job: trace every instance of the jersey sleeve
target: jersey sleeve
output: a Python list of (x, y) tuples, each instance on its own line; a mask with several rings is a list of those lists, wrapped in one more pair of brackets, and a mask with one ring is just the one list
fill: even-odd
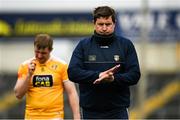
[(62, 73), (62, 79), (63, 81), (68, 80), (67, 68), (67, 64), (64, 64), (62, 70), (61, 75)]
[(18, 73), (18, 80), (24, 80), (26, 76), (28, 71), (27, 66), (27, 65), (22, 64), (19, 66)]

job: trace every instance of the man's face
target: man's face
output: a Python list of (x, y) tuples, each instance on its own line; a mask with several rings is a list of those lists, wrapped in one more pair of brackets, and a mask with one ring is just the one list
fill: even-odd
[(50, 56), (50, 52), (51, 52), (48, 47), (44, 49), (38, 49), (36, 46), (35, 48), (35, 57), (39, 62), (39, 63), (43, 64), (44, 63), (48, 60)]
[(116, 23), (113, 23), (111, 16), (107, 18), (102, 17), (98, 18), (97, 19), (95, 23), (94, 22), (95, 26), (95, 30), (98, 34), (103, 35), (109, 35), (113, 33), (114, 32), (115, 24)]

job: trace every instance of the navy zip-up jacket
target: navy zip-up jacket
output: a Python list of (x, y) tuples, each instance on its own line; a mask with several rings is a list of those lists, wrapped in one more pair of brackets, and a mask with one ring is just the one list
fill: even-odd
[[(130, 101), (130, 93), (129, 86), (136, 84), (140, 78), (140, 70), (137, 55), (134, 46), (131, 41), (125, 38), (113, 34), (105, 37), (95, 34), (88, 38), (82, 39), (76, 47), (72, 55), (70, 63), (68, 69), (68, 75), (70, 80), (76, 83), (79, 83), (80, 97), (80, 105), (83, 109), (95, 111), (99, 111), (116, 109), (124, 107), (129, 107)], [(110, 83), (93, 84), (94, 81), (99, 78), (99, 74), (104, 71), (113, 67), (118, 64), (121, 64), (119, 71), (114, 74), (114, 81)]]

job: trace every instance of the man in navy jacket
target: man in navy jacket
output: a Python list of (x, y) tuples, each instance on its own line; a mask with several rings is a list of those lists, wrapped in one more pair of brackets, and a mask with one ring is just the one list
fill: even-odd
[(127, 109), (130, 104), (130, 93), (129, 86), (137, 84), (140, 78), (140, 70), (137, 55), (133, 43), (129, 40), (123, 37), (115, 35), (114, 31), (115, 25), (115, 11), (111, 7), (105, 6), (101, 6), (96, 8), (93, 12), (95, 30), (93, 35), (80, 41), (73, 52), (70, 63), (68, 69), (68, 75), (70, 80), (76, 83), (79, 83), (80, 97), (80, 105), (82, 109), (82, 115), (84, 119), (128, 119), (128, 114)]

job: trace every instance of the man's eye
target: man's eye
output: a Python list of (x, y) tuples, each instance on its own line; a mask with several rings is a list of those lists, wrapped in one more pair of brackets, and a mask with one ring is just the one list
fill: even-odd
[(107, 23), (104, 25), (108, 26), (112, 25), (112, 23)]
[(105, 25), (103, 23), (99, 23), (100, 27), (101, 26)]
[(102, 26), (104, 25), (109, 26), (113, 24), (110, 23), (100, 23), (97, 25)]

